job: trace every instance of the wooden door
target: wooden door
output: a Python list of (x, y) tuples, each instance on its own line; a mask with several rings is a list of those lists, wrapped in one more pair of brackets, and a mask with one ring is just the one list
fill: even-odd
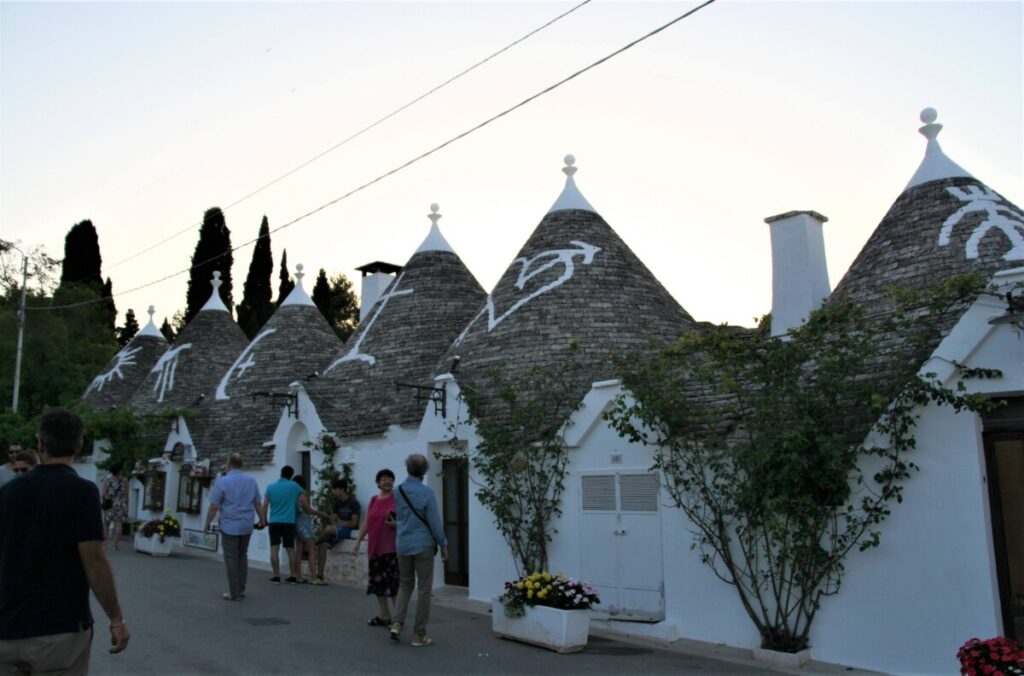
[(448, 542), (449, 558), (445, 565), (444, 577), (446, 585), (465, 586), (469, 585), (468, 498), (468, 461), (464, 458), (443, 460), (443, 519), (446, 537)]

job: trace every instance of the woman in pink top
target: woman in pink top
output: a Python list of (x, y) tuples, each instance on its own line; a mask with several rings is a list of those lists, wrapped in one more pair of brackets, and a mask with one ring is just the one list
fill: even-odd
[(379, 612), (369, 621), (367, 625), (386, 627), (392, 622), (388, 599), (396, 599), (399, 586), (399, 575), (396, 545), (395, 499), (393, 492), (395, 476), (390, 469), (382, 469), (377, 473), (375, 481), (380, 491), (379, 495), (372, 497), (354, 546), (353, 554), (358, 557), (361, 544), (364, 538), (369, 538), (368, 550), (369, 572), (367, 594), (376, 596), (379, 604)]

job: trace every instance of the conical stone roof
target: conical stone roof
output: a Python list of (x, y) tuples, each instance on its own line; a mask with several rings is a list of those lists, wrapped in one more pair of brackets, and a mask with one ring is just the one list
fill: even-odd
[(210, 458), (212, 466), (219, 467), (231, 452), (240, 452), (247, 467), (260, 467), (273, 461), (273, 448), (263, 445), (271, 440), (284, 403), (268, 395), (287, 395), (291, 382), (304, 380), (318, 369), (323, 369), (330, 357), (338, 351), (340, 340), (302, 287), (302, 267), (298, 266), (296, 286), (260, 331), (235, 358), (204, 398), (189, 426), (199, 459)]
[(196, 408), (204, 397), (214, 390), (223, 375), (247, 345), (248, 340), (221, 300), (219, 290), (222, 283), (219, 272), (214, 272), (212, 298), (177, 336), (173, 344), (153, 366), (133, 397), (132, 406), (136, 413), (145, 414), (179, 408)]
[(149, 306), (150, 319), (146, 326), (126, 345), (113, 357), (101, 374), (96, 376), (82, 396), (82, 402), (96, 410), (108, 410), (114, 408), (130, 406), (135, 392), (145, 379), (150, 370), (168, 348), (167, 341), (156, 327), (153, 321), (154, 307)]
[(1024, 265), (1024, 212), (947, 158), (934, 140), (942, 126), (934, 124), (935, 112), (927, 108), (921, 115), (926, 124), (920, 131), (929, 139), (925, 159), (906, 189), (898, 197), (833, 292), (833, 296), (851, 298), (870, 310), (878, 310), (886, 304), (887, 287), (896, 286), (921, 290), (953, 276), (976, 271), (986, 278), (998, 270)]
[(435, 368), (439, 374), (448, 370), (455, 355), (460, 359), (459, 384), (483, 391), (488, 387), (488, 370), (500, 363), (507, 378), (525, 377), (533, 368), (555, 368), (566, 360), (574, 340), (579, 344), (577, 355), (585, 381), (579, 394), (582, 399), (592, 382), (615, 377), (611, 356), (644, 350), (671, 342), (696, 325), (690, 315), (681, 307), (625, 243), (582, 196), (574, 183), (574, 158), (566, 156), (566, 187), (550, 211), (541, 221), (477, 313)]
[(414, 390), (396, 388), (395, 381), (432, 387), (433, 365), (472, 316), (487, 295), (441, 234), (437, 226), (437, 205), (432, 205), (430, 233), (372, 309), (368, 316), (318, 378), (309, 384), (308, 391), (325, 426), (331, 431), (348, 438), (382, 433), (391, 425), (418, 424), (423, 415), (423, 403), (417, 400)]

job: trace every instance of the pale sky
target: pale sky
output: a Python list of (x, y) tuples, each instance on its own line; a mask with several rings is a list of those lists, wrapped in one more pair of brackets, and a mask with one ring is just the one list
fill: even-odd
[[(914, 172), (925, 153), (918, 112), (934, 106), (945, 129), (938, 138), (948, 156), (996, 191), (1024, 207), (1023, 2), (718, 2), (504, 118), (380, 183), (271, 236), (276, 270), (283, 247), (314, 276), (320, 267), (359, 279), (355, 267), (378, 259), (403, 265), (429, 231), (429, 204), (440, 203), (442, 232), (485, 289), (491, 289), (563, 188), (562, 156), (575, 154), (579, 190), (685, 308), (699, 320), (748, 324), (771, 309), (771, 279), (768, 216), (800, 208), (823, 212), (830, 277), (834, 286)], [(62, 256), (65, 232), (86, 217), (97, 227), (106, 275), (119, 293), (188, 267), (198, 227), (143, 255), (137, 252), (200, 221), (206, 208), (230, 204), (565, 11), (577, 2), (0, 3), (0, 236)], [(661, 25), (699, 2), (593, 2), (291, 177), (225, 212), (234, 245), (255, 237), (264, 213), (273, 228), (297, 218), (500, 112)], [(120, 312), (157, 305), (157, 323), (185, 306), (186, 274), (115, 299)], [(252, 246), (235, 252), (234, 301), (240, 302)]]

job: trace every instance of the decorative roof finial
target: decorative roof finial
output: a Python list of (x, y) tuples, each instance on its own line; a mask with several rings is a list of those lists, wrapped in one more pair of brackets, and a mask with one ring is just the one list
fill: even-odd
[(920, 120), (925, 124), (918, 130), (927, 140), (925, 156), (914, 175), (904, 190), (932, 181), (957, 177), (971, 177), (971, 175), (946, 155), (937, 141), (937, 136), (944, 126), (935, 122), (938, 114), (934, 108), (928, 107), (921, 111)]
[(218, 269), (212, 272), (211, 286), (212, 288), (211, 296), (200, 310), (201, 311), (209, 310), (216, 311), (229, 311), (221, 298), (220, 289), (223, 283), (221, 279), (222, 274)]
[(566, 166), (562, 168), (562, 172), (566, 175), (566, 180), (565, 187), (553, 206), (549, 209), (549, 213), (562, 210), (568, 210), (572, 209), (588, 211), (596, 213), (596, 211), (582, 195), (579, 191), (574, 180), (574, 174), (579, 170), (575, 165), (575, 157), (571, 154), (564, 155), (564, 161)]
[(430, 231), (415, 253), (431, 251), (444, 251), (454, 253), (453, 249), (441, 233), (438, 225), (438, 221), (442, 216), (439, 212), (439, 205), (433, 202), (430, 206), (431, 213), (427, 215), (431, 222)]
[(575, 158), (572, 154), (568, 154), (564, 156), (565, 167), (563, 167), (562, 172), (566, 174), (567, 176), (571, 177), (579, 170), (574, 166), (575, 162)]
[(147, 336), (160, 338), (162, 340), (166, 341), (166, 339), (156, 326), (154, 321), (155, 307), (156, 306), (150, 305), (147, 310), (149, 317), (147, 324), (138, 332), (137, 336)]
[(928, 107), (921, 111), (920, 116), (920, 120), (925, 124), (918, 131), (929, 140), (935, 139), (944, 126), (935, 123), (938, 113), (934, 108)]
[(296, 271), (295, 274), (296, 282), (292, 290), (281, 304), (282, 307), (288, 305), (298, 305), (315, 306), (310, 297), (303, 287), (302, 280), (305, 275), (304, 270), (304, 265), (300, 263), (295, 266)]
[(296, 274), (297, 282), (300, 286), (305, 273), (303, 271), (305, 266), (301, 263), (296, 264)]
[(211, 283), (215, 293), (219, 291), (219, 289), (223, 283), (221, 279), (221, 272), (216, 270), (212, 272), (213, 277)]

